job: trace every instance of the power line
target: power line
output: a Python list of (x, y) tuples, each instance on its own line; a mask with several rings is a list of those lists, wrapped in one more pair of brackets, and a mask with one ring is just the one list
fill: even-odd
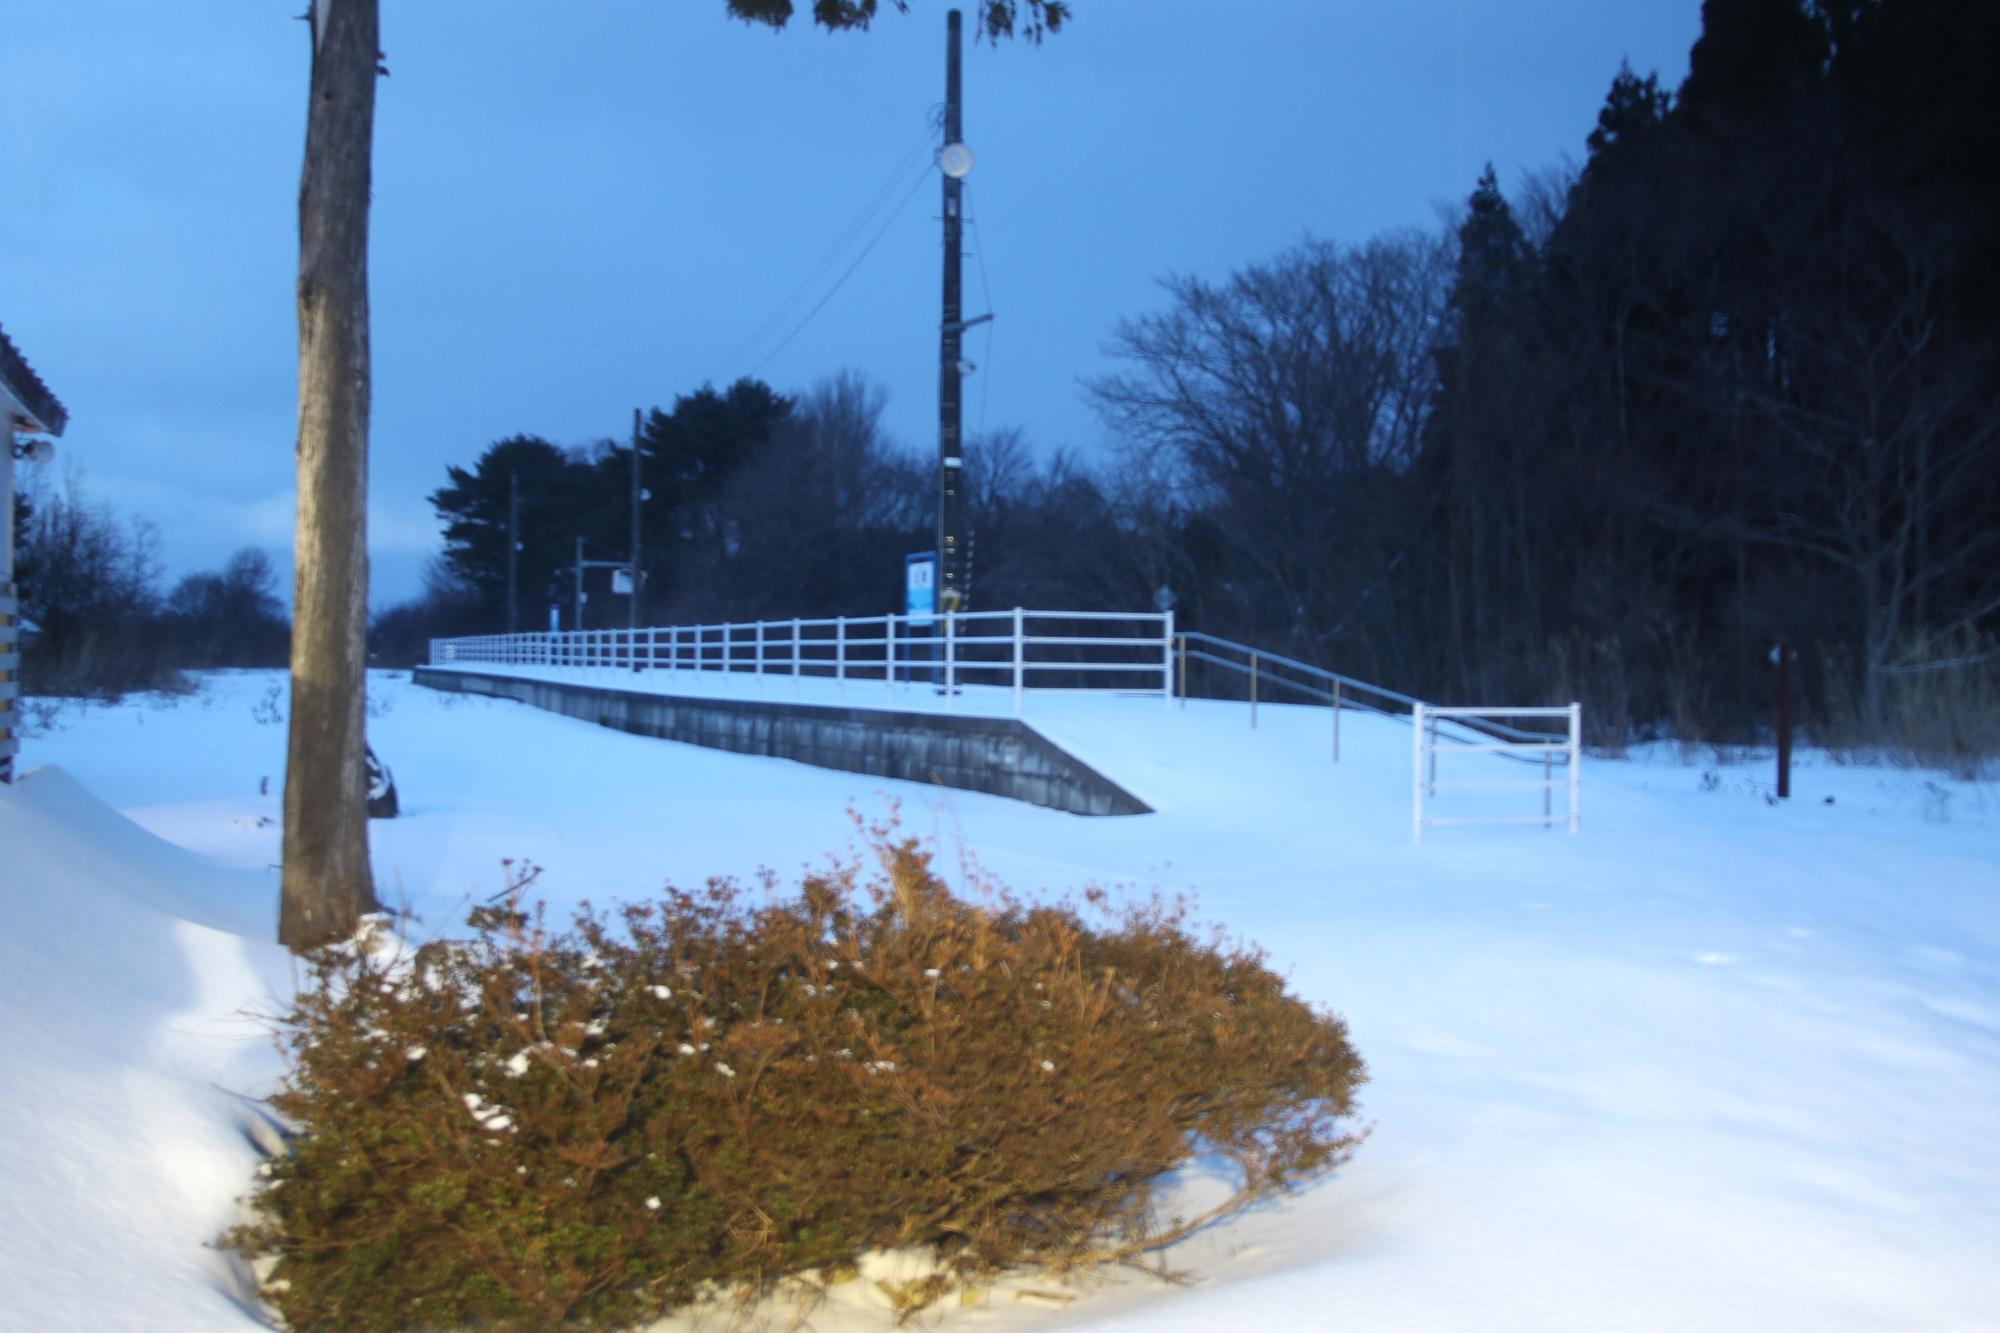
[(841, 255), (868, 226), (913, 169), (919, 171), (919, 179), (928, 172), (928, 154), (935, 131), (935, 116), (928, 118), (924, 132), (910, 148), (901, 155), (887, 177), (819, 260), (751, 333), (719, 362), (709, 377), (712, 382), (720, 382), (724, 372), (743, 362), (754, 349), (782, 324), (835, 264)]
[(991, 381), (991, 350), (993, 343), (994, 322), (991, 318), (993, 307), (981, 234), (976, 210), (971, 207), (968, 199), (967, 220), (971, 227), (982, 293), (987, 319), (981, 356), (980, 403), (977, 433), (985, 434), (988, 398)]
[(918, 174), (897, 206), (833, 285), (780, 342), (746, 373), (753, 376), (788, 346), (793, 340), (833, 298), (899, 218), (920, 187), (926, 183), (929, 174), (927, 170)]

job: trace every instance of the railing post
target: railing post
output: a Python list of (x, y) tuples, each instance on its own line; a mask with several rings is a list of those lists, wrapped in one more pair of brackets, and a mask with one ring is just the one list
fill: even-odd
[(1025, 681), (1025, 611), (1018, 606), (1013, 611), (1012, 644), (1013, 662), (1013, 709), (1017, 716), (1022, 713)]
[(803, 676), (803, 650), (801, 636), (801, 618), (794, 617), (792, 623), (792, 673), (796, 679)]
[(1179, 689), (1180, 707), (1184, 712), (1188, 697), (1187, 674), (1187, 634), (1183, 632), (1177, 636), (1180, 682)]
[(1336, 676), (1333, 683), (1333, 722), (1332, 759), (1337, 764), (1340, 760), (1340, 741), (1342, 701), (1341, 696), (1342, 681)]
[(956, 612), (947, 611), (945, 615), (944, 689), (947, 707), (951, 707), (955, 684), (955, 630)]
[(836, 683), (844, 690), (846, 655), (845, 616), (836, 617)]
[(1421, 844), (1424, 824), (1423, 809), (1425, 790), (1425, 709), (1423, 703), (1417, 702), (1412, 705), (1412, 728), (1414, 740), (1413, 767), (1413, 842)]
[(1429, 795), (1436, 796), (1436, 774), (1438, 759), (1438, 719), (1433, 714), (1427, 718), (1429, 730), (1428, 767)]
[(1162, 695), (1165, 706), (1171, 710), (1173, 706), (1175, 620), (1173, 611), (1169, 609), (1162, 614)]
[(764, 673), (765, 647), (765, 622), (761, 621), (755, 622), (755, 661), (754, 674), (761, 677)]
[(1250, 687), (1249, 691), (1250, 727), (1255, 730), (1257, 723), (1258, 681), (1258, 668), (1259, 662), (1258, 653), (1253, 650), (1250, 655)]
[(884, 678), (889, 693), (893, 696), (895, 679), (895, 613), (891, 612), (885, 618), (885, 636), (884, 640), (885, 662)]
[(1579, 831), (1580, 823), (1581, 702), (1572, 702), (1569, 713), (1570, 731), (1568, 749), (1569, 783), (1569, 830), (1574, 835)]
[(729, 622), (724, 622), (721, 627), (722, 633), (721, 655), (722, 659), (722, 669), (725, 676), (733, 672), (733, 625)]

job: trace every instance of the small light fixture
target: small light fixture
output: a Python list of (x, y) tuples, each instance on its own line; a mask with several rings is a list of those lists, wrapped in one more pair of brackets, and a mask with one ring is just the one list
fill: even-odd
[(30, 462), (44, 464), (51, 462), (55, 458), (56, 450), (54, 442), (46, 437), (35, 437), (13, 441), (12, 449), (13, 457)]

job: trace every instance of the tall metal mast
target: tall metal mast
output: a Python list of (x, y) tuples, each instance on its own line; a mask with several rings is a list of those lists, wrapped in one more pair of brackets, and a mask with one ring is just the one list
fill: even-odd
[(962, 525), (962, 336), (965, 326), (962, 316), (961, 289), (963, 176), (970, 166), (970, 155), (962, 145), (961, 68), (961, 12), (955, 8), (947, 14), (947, 69), (942, 151), (939, 156), (943, 185), (943, 269), (940, 356), (939, 510), (938, 527), (938, 610), (949, 613), (962, 609), (964, 600), (964, 535)]
[(642, 516), (641, 504), (643, 497), (641, 458), (642, 436), (642, 410), (635, 406), (633, 414), (630, 492), (630, 576), (632, 581), (628, 609), (628, 626), (635, 631), (640, 624), (642, 586), (641, 563)]

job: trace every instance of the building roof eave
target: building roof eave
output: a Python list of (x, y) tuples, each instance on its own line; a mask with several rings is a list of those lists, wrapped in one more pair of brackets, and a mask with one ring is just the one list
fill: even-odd
[(6, 390), (25, 415), (25, 426), (32, 432), (60, 437), (68, 422), (68, 411), (40, 378), (6, 333), (0, 326), (0, 380), (4, 380)]

